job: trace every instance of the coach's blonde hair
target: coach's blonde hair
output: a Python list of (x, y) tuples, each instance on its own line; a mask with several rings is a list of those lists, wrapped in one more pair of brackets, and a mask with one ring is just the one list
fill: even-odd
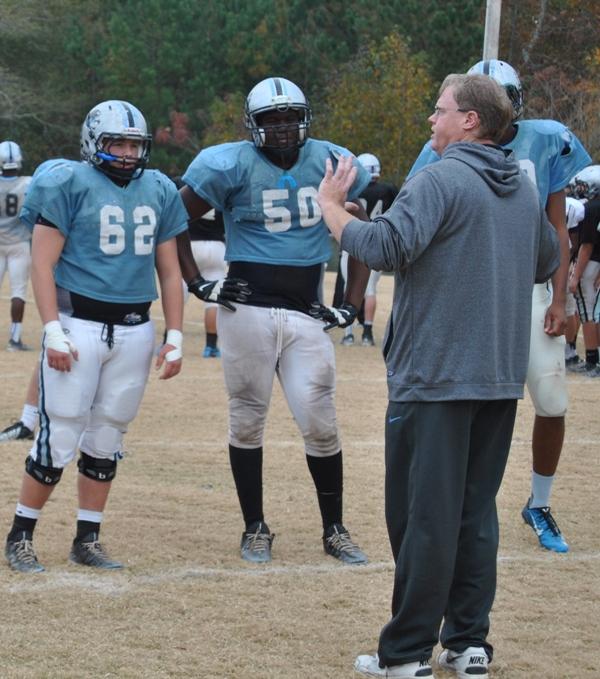
[(469, 75), (463, 74), (450, 74), (445, 79), (440, 88), (440, 95), (447, 87), (452, 87), (454, 98), (459, 108), (466, 111), (474, 111), (478, 114), (480, 125), (477, 134), (477, 138), (490, 139), (496, 143), (500, 142), (512, 121), (514, 112), (512, 105), (504, 88), (492, 78), (486, 75), (478, 74)]

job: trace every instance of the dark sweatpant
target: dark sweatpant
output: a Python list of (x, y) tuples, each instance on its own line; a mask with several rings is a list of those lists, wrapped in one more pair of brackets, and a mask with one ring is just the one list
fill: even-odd
[(495, 498), (501, 483), (511, 442), (516, 410), (516, 400), (492, 401), (389, 402), (386, 419), (386, 471), (385, 508), (389, 536), (396, 566), (391, 620), (381, 631), (378, 653), (382, 664), (388, 666), (429, 659), (439, 636), (442, 646), (462, 652), (469, 646), (484, 646), (491, 660), (492, 648), (486, 641), (489, 628), (489, 615), (495, 595), (498, 525)]

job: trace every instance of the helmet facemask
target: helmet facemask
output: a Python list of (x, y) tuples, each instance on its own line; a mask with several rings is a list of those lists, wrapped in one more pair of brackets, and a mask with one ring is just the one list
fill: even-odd
[[(143, 139), (137, 136), (117, 135), (111, 135), (105, 134), (98, 141), (100, 148), (95, 155), (101, 162), (96, 166), (110, 177), (121, 180), (130, 180), (139, 178), (145, 169), (148, 162), (151, 146), (151, 139)], [(139, 142), (137, 159), (130, 156), (117, 156), (110, 153), (110, 148), (114, 142), (122, 140), (130, 140)]]
[[(283, 110), (274, 109), (262, 112), (254, 116), (256, 123), (252, 130), (252, 134), (255, 145), (264, 150), (284, 154), (284, 155), (294, 153), (305, 143), (307, 136), (307, 131), (310, 121), (306, 120), (307, 110), (295, 108), (288, 108)], [(294, 115), (281, 115), (281, 122), (276, 122), (279, 117), (273, 113), (290, 114)]]

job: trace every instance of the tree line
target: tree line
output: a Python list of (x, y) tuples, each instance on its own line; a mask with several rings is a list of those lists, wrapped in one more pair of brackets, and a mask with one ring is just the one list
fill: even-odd
[[(385, 177), (400, 183), (430, 131), (426, 119), (442, 79), (448, 72), (463, 72), (481, 57), (486, 0), (382, 0), (376, 5), (366, 0), (219, 0), (3, 0), (0, 10), (0, 137), (17, 140), (25, 153), (28, 172), (49, 156), (79, 156), (78, 137), (83, 116), (99, 100), (114, 98), (129, 100), (143, 111), (155, 136), (152, 163), (171, 175), (180, 174), (202, 146), (245, 136), (242, 115), (244, 96), (257, 81), (270, 75), (282, 75), (299, 84), (310, 98), (314, 113), (314, 134), (349, 147), (354, 153), (373, 152), (381, 158)], [(554, 117), (571, 126), (594, 156), (600, 155), (600, 52), (595, 41), (600, 27), (600, 8), (594, 0), (504, 0), (502, 14), (500, 56), (520, 71), (526, 91), (527, 117)]]

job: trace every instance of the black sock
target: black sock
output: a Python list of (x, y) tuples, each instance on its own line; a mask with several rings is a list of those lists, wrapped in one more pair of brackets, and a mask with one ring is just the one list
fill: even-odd
[(263, 451), (262, 447), (251, 449), (244, 449), (229, 445), (230, 463), (244, 520), (247, 528), (253, 523), (264, 520), (263, 509), (262, 484), (262, 465)]
[(12, 527), (7, 537), (7, 541), (14, 541), (22, 538), (21, 533), (27, 533), (30, 540), (37, 524), (37, 519), (20, 516), (15, 514)]
[(206, 333), (206, 346), (212, 348), (216, 348), (217, 346), (217, 334), (215, 333)]
[(94, 522), (81, 520), (77, 520), (77, 527), (76, 540), (81, 541), (91, 533), (95, 533), (97, 538), (99, 534), (101, 524)]
[(573, 350), (576, 351), (576, 340), (572, 342), (568, 342), (569, 347)]
[(592, 350), (586, 350), (586, 362), (591, 365), (598, 365), (599, 355), (598, 349), (594, 349)]
[(366, 337), (372, 337), (372, 327), (373, 329), (372, 323), (366, 321), (363, 327), (363, 336)]
[(324, 530), (334, 523), (342, 523), (343, 477), (342, 451), (340, 450), (336, 455), (325, 457), (318, 457), (307, 455), (307, 461), (317, 492), (317, 496)]

